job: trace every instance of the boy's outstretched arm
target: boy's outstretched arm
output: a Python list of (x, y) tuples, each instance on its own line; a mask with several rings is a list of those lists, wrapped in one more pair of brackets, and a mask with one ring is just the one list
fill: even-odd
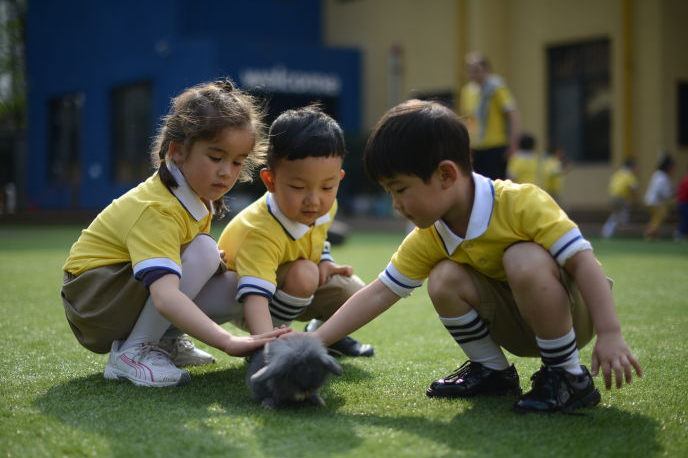
[(610, 389), (612, 385), (612, 373), (616, 381), (616, 387), (621, 388), (625, 378), (626, 383), (631, 383), (633, 368), (638, 376), (642, 376), (642, 368), (623, 338), (619, 321), (616, 313), (613, 295), (607, 279), (601, 267), (591, 250), (584, 250), (573, 255), (566, 263), (565, 268), (572, 275), (583, 298), (589, 310), (597, 337), (592, 356), (591, 370), (593, 375), (597, 375), (601, 368), (606, 388)]
[(333, 316), (313, 333), (327, 345), (338, 341), (371, 321), (398, 301), (400, 297), (394, 293), (377, 279), (357, 292), (346, 301)]

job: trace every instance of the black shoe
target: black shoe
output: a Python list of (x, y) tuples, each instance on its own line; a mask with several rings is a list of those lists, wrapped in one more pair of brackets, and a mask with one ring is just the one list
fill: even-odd
[(595, 387), (592, 377), (585, 366), (581, 366), (583, 374), (575, 375), (559, 367), (542, 366), (531, 378), (532, 382), (532, 389), (521, 397), (514, 405), (513, 410), (520, 413), (537, 412), (569, 412), (578, 408), (597, 405), (601, 398), (599, 391)]
[(352, 338), (347, 336), (327, 347), (328, 353), (333, 356), (338, 357), (342, 356), (361, 357), (369, 357), (374, 355), (374, 348), (368, 344), (363, 344)]
[(471, 397), (479, 395), (521, 395), (518, 373), (513, 365), (503, 370), (489, 369), (480, 363), (469, 360), (446, 377), (433, 382), (426, 392), (428, 397), (445, 397), (449, 398), (462, 397)]

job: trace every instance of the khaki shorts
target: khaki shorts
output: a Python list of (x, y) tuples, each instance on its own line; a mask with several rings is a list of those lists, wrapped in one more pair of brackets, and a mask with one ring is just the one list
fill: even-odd
[[(324, 321), (333, 315), (352, 295), (365, 286), (365, 284), (356, 274), (349, 277), (341, 275), (332, 275), (325, 284), (319, 287), (314, 294), (313, 300), (300, 315), (295, 318), (296, 321), (309, 321), (314, 318)], [(285, 278), (288, 268), (291, 263), (287, 263), (280, 266), (277, 271), (277, 289), (280, 289), (284, 283)], [(232, 320), (232, 324), (242, 329), (247, 331), (248, 327), (244, 317), (242, 315), (240, 318)]]
[[(490, 334), (496, 343), (511, 353), (517, 356), (538, 357), (540, 353), (535, 341), (535, 334), (520, 314), (512, 293), (508, 284), (485, 276), (469, 266), (463, 265), (468, 271), (479, 294), (480, 302), (476, 309), (479, 314), (490, 330)], [(594, 332), (592, 321), (588, 310), (573, 279), (564, 269), (560, 269), (561, 280), (568, 294), (570, 306), (578, 348), (582, 348), (592, 339)]]
[[(149, 296), (149, 292), (142, 282), (135, 279), (131, 263), (127, 262), (90, 269), (77, 276), (65, 271), (61, 295), (67, 319), (77, 340), (86, 348), (97, 353), (109, 353), (113, 340), (122, 340), (128, 337), (136, 322)], [(217, 274), (227, 271), (225, 265), (218, 260)], [(182, 256), (187, 248), (194, 246), (192, 242), (181, 247)]]
[(114, 340), (124, 340), (130, 333), (149, 295), (148, 291), (140, 281), (135, 280), (130, 262), (99, 267), (86, 271), (77, 277), (65, 271), (61, 293), (63, 305), (68, 322), (75, 336), (81, 345), (96, 353), (108, 353)]

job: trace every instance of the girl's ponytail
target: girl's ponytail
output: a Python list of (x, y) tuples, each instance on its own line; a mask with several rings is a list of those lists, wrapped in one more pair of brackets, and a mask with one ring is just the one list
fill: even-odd
[[(169, 188), (175, 188), (179, 186), (176, 180), (169, 170), (166, 164), (166, 161), (171, 160), (167, 155), (170, 143), (172, 141), (166, 133), (167, 128), (164, 122), (155, 140), (152, 151), (151, 158), (154, 169), (157, 169), (158, 174), (163, 184)], [(165, 118), (166, 120), (169, 116)]]

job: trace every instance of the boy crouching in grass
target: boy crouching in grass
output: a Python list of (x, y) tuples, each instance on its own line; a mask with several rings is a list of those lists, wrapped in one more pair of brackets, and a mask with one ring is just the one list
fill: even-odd
[(465, 127), (453, 111), (435, 102), (409, 100), (389, 110), (377, 124), (363, 152), (367, 173), (392, 196), (394, 209), (418, 227), (406, 237), (379, 278), (354, 295), (314, 334), (328, 344), (363, 326), (428, 279), (428, 293), (441, 322), (469, 359), (449, 376), (433, 382), (426, 392), (429, 397), (465, 397), (506, 394), (521, 395), (517, 369), (507, 361), (502, 347), (517, 356), (540, 356), (543, 365), (532, 377), (532, 389), (518, 398), (513, 409), (518, 412), (556, 412), (597, 405), (601, 397), (587, 368), (579, 363), (579, 350), (597, 334), (592, 356), (592, 375), (602, 372), (606, 387), (611, 388), (613, 376), (618, 387), (631, 382), (633, 369), (639, 377), (643, 371), (622, 336), (610, 285), (589, 244), (578, 228), (547, 193), (533, 185), (490, 179), (472, 172), (468, 135)]
[[(268, 166), (260, 171), (260, 176), (268, 192), (237, 215), (225, 227), (217, 243), (224, 252), (227, 268), (237, 276), (238, 284), (235, 299), (242, 306), (234, 308), (239, 312), (232, 322), (242, 329), (272, 331), (274, 327), (291, 325), (292, 321), (308, 321), (307, 330), (314, 330), (327, 319), (354, 293), (364, 286), (351, 267), (336, 265), (331, 255), (327, 235), (337, 210), (336, 198), (339, 185), (345, 174), (342, 167), (346, 149), (342, 130), (335, 120), (320, 110), (317, 105), (283, 112), (271, 125), (266, 161)], [(328, 345), (329, 353), (336, 356), (367, 357), (374, 355), (374, 348), (346, 335)]]

